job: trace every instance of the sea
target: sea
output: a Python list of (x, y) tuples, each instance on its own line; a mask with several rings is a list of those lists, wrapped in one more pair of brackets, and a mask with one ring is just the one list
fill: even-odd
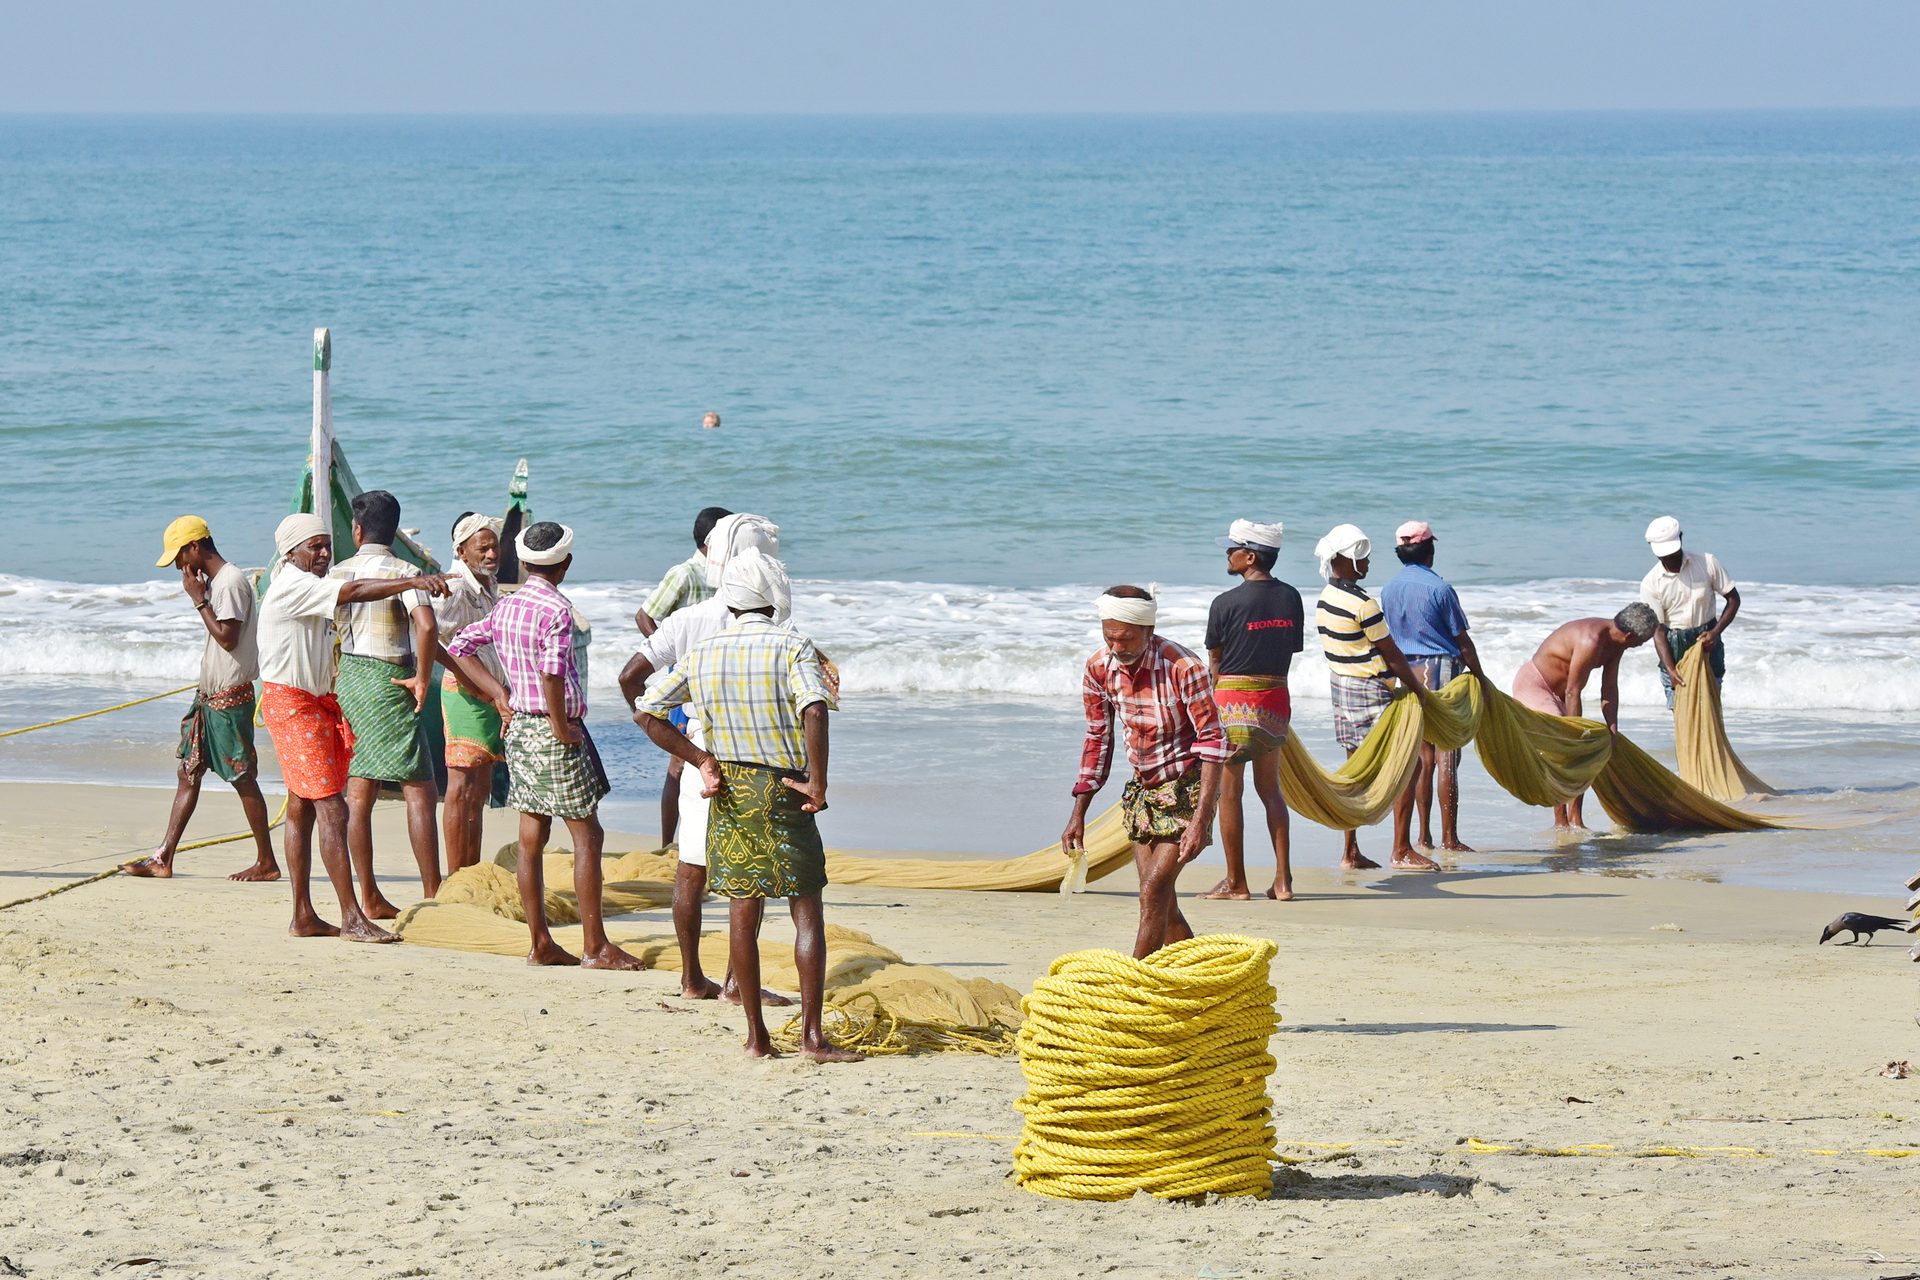
[[(1920, 516), (1920, 111), (1886, 112), (887, 118), (296, 118), (0, 116), (0, 467), (16, 495), (0, 553), (0, 730), (159, 692), (192, 679), (201, 632), (172, 572), (153, 567), (165, 523), (198, 512), (236, 563), (264, 564), (307, 457), (313, 329), (331, 328), (335, 430), (363, 485), (392, 489), (424, 545), (441, 552), (461, 511), (501, 509), (515, 460), (528, 460), (533, 510), (577, 529), (571, 593), (592, 622), (593, 727), (615, 777), (609, 826), (653, 831), (664, 759), (626, 719), (612, 677), (636, 643), (631, 613), (667, 567), (691, 553), (694, 512), (712, 504), (771, 516), (796, 579), (796, 619), (843, 668), (825, 836), (835, 846), (1007, 855), (1046, 846), (1065, 820), (1082, 727), (1077, 673), (1099, 639), (1090, 599), (1116, 581), (1157, 585), (1169, 636), (1198, 646), (1210, 597), (1229, 585), (1215, 539), (1236, 516), (1285, 523), (1279, 573), (1312, 598), (1318, 535), (1349, 520), (1374, 535), (1376, 587), (1397, 567), (1385, 549), (1402, 519), (1430, 520), (1491, 674), (1504, 683), (1554, 625), (1628, 604), (1651, 561), (1641, 531), (1667, 513), (1741, 585), (1724, 695), (1735, 747), (1784, 794), (1764, 805), (1825, 830), (1690, 838), (1560, 835), (1465, 764), (1461, 877), (1564, 869), (1848, 891), (1866, 908), (1898, 907), (1920, 835), (1920, 574), (1911, 558)], [(168, 786), (180, 698), (0, 741), (0, 778)], [(1670, 761), (1673, 735), (1648, 651), (1624, 664), (1622, 730)], [(1322, 761), (1335, 762), (1323, 662), (1310, 650), (1295, 665), (1296, 731)], [(1296, 862), (1330, 865), (1339, 837), (1295, 821)]]

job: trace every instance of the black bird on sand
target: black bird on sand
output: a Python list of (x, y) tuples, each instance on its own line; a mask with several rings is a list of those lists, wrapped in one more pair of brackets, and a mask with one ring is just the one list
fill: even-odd
[(1846, 912), (1836, 918), (1824, 928), (1819, 940), (1823, 944), (1844, 932), (1852, 934), (1851, 942), (1840, 945), (1848, 945), (1861, 942), (1861, 935), (1865, 935), (1866, 943), (1870, 943), (1875, 932), (1885, 929), (1905, 929), (1909, 922), (1899, 919), (1857, 912)]

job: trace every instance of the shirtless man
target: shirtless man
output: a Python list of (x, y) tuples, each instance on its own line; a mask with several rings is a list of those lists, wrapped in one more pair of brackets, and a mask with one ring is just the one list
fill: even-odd
[[(1610, 732), (1618, 734), (1618, 667), (1622, 654), (1649, 641), (1658, 625), (1651, 609), (1641, 602), (1627, 606), (1611, 619), (1585, 618), (1566, 623), (1550, 634), (1515, 677), (1512, 695), (1525, 706), (1546, 714), (1574, 717), (1582, 716), (1582, 692), (1592, 672), (1598, 667), (1602, 672), (1601, 697), (1602, 718)], [(1558, 829), (1583, 829), (1583, 793), (1567, 805), (1555, 805), (1555, 824)]]

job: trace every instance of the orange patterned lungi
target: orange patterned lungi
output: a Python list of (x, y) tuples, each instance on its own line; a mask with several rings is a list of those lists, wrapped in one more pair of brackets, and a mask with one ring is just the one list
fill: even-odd
[(264, 682), (260, 713), (273, 741), (288, 790), (294, 795), (309, 800), (323, 799), (340, 793), (345, 787), (355, 738), (333, 694), (321, 696), (290, 686)]

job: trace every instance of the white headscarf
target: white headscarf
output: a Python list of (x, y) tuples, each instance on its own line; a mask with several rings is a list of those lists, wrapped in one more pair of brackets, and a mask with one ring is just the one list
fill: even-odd
[(1131, 625), (1153, 627), (1157, 620), (1157, 598), (1142, 599), (1102, 594), (1095, 602), (1098, 615), (1102, 620), (1115, 620)]
[(791, 590), (787, 572), (780, 561), (755, 547), (748, 547), (734, 552), (728, 559), (718, 592), (722, 604), (730, 610), (745, 611), (772, 607), (776, 623), (786, 623), (791, 613)]
[(1240, 546), (1258, 546), (1277, 551), (1282, 547), (1284, 527), (1281, 522), (1263, 523), (1242, 519), (1236, 519), (1231, 523), (1228, 535), (1216, 541), (1224, 548)]
[(1371, 553), (1371, 543), (1362, 530), (1351, 524), (1342, 524), (1335, 527), (1316, 544), (1315, 551), (1322, 577), (1330, 581), (1333, 577), (1333, 559), (1337, 556), (1344, 556), (1353, 561), (1368, 558)]
[(310, 513), (298, 512), (286, 516), (276, 528), (274, 541), (277, 553), (283, 558), (292, 550), (314, 537), (330, 535), (330, 531), (320, 517)]
[(569, 557), (573, 541), (573, 532), (569, 526), (561, 525), (562, 535), (552, 547), (542, 550), (534, 550), (527, 545), (526, 538), (532, 527), (522, 531), (516, 538), (516, 549), (520, 563), (541, 567), (558, 565)]
[(771, 557), (779, 556), (779, 527), (767, 518), (749, 513), (738, 513), (723, 517), (715, 523), (705, 544), (705, 578), (709, 588), (717, 589), (722, 583), (724, 570), (731, 557), (748, 548), (756, 549)]
[(478, 513), (470, 513), (456, 524), (452, 537), (453, 548), (456, 552), (470, 538), (482, 530), (491, 529), (497, 534), (502, 530), (504, 522), (499, 518)]

